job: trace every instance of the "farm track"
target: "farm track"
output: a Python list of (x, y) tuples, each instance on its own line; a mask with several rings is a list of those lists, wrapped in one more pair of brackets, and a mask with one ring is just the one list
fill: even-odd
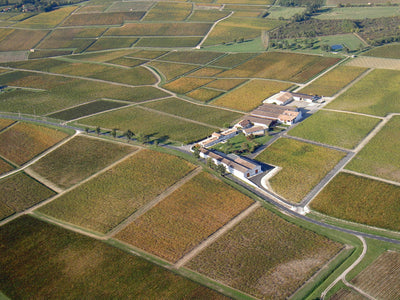
[(373, 180), (380, 181), (393, 185), (400, 186), (400, 182), (398, 182), (374, 176), (362, 173), (350, 170), (345, 169), (341, 171), (343, 172), (351, 174), (362, 177), (368, 178)]
[(144, 214), (155, 206), (182, 186), (202, 171), (202, 167), (198, 167), (192, 171), (182, 179), (171, 186), (166, 190), (156, 197), (151, 201), (137, 210), (137, 211), (123, 221), (118, 225), (111, 230), (106, 234), (107, 237), (111, 237), (117, 234), (138, 218)]
[(183, 257), (177, 262), (175, 263), (174, 268), (178, 269), (183, 266), (203, 250), (209, 246), (221, 236), (238, 224), (241, 221), (253, 212), (259, 207), (261, 207), (260, 202), (256, 202), (243, 211), (238, 215), (211, 235), (204, 241), (193, 249), (187, 254)]
[(45, 178), (31, 169), (32, 168), (27, 168), (25, 169), (25, 173), (26, 173), (38, 181), (54, 191), (59, 194), (63, 192), (64, 190), (49, 180)]

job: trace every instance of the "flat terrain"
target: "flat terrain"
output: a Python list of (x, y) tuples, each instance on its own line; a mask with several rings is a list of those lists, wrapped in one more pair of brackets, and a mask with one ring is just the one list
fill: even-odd
[(377, 260), (375, 261), (352, 280), (353, 284), (377, 299), (395, 299), (400, 297), (400, 288), (399, 284), (400, 272), (400, 253), (392, 251), (388, 251), (379, 256)]
[(211, 245), (192, 260), (185, 266), (228, 285), (262, 299), (281, 299), (289, 297), (296, 289), (340, 250), (341, 245), (328, 239), (289, 223), (263, 208), (259, 208), (252, 214), (242, 221), (226, 234)]
[(149, 211), (136, 220), (115, 237), (170, 261), (175, 262), (218, 229), (254, 202), (252, 200), (211, 175), (203, 172), (190, 180)]
[(76, 188), (43, 207), (39, 211), (61, 220), (104, 233), (109, 231), (133, 213), (188, 173), (194, 166), (187, 162), (174, 156), (148, 150), (143, 150), (84, 184)]
[(14, 169), (14, 167), (2, 159), (0, 159), (0, 175), (6, 172), (10, 171)]
[(331, 216), (355, 222), (383, 228), (391, 229), (396, 231), (400, 230), (400, 224), (398, 216), (400, 205), (398, 202), (400, 195), (400, 187), (382, 182), (345, 173), (340, 173), (323, 189), (311, 203), (311, 208)]
[(360, 141), (379, 123), (380, 119), (351, 114), (320, 110), (299, 124), (289, 132), (290, 135), (299, 137), (310, 140), (316, 141), (322, 143), (351, 149), (357, 146)]
[(395, 116), (387, 123), (377, 135), (373, 137), (369, 143), (354, 157), (346, 167), (347, 169), (383, 178), (400, 182), (400, 154), (397, 150), (400, 146), (400, 142), (398, 138), (400, 131), (400, 116)]
[(62, 188), (68, 188), (111, 164), (126, 155), (138, 149), (136, 147), (108, 142), (91, 138), (87, 138), (83, 136), (77, 136), (65, 144), (38, 161), (30, 167), (34, 171)]
[(22, 165), (47, 149), (59, 142), (69, 135), (61, 131), (45, 127), (27, 123), (18, 123), (0, 133), (0, 155), (17, 164)]
[(24, 173), (21, 172), (1, 180), (0, 181), (0, 220), (14, 213), (19, 212), (36, 204), (56, 194), (56, 193)]
[(13, 278), (12, 284), (9, 280), (0, 280), (0, 287), (3, 293), (11, 298), (77, 298), (122, 298), (133, 297), (139, 299), (163, 298), (186, 299), (224, 299), (227, 298), (211, 290), (161, 268), (138, 257), (101, 242), (89, 238), (37, 220), (31, 217), (24, 216), (0, 228), (0, 243), (4, 245), (0, 259), (0, 278)]
[(358, 67), (354, 67), (343, 65), (341, 65), (319, 78), (309, 85), (304, 88), (300, 90), (300, 92), (313, 95), (319, 95), (329, 97), (333, 96), (367, 70), (366, 68)]
[(400, 59), (400, 44), (396, 43), (394, 44), (385, 45), (383, 46), (374, 48), (363, 54), (363, 55), (367, 56), (378, 57), (396, 59)]
[(384, 116), (390, 113), (400, 112), (400, 102), (392, 100), (400, 97), (400, 92), (398, 88), (398, 83), (400, 80), (400, 72), (391, 70), (374, 70), (358, 82), (346, 92), (327, 105), (326, 108), (327, 108), (358, 112), (380, 116)]
[(292, 84), (288, 83), (265, 80), (253, 79), (235, 89), (230, 92), (219, 97), (212, 102), (213, 105), (216, 105), (230, 108), (242, 111), (250, 111), (262, 104), (263, 100), (282, 90), (289, 88)]
[(78, 122), (88, 125), (97, 126), (110, 129), (114, 128), (118, 128), (123, 131), (130, 129), (136, 134), (141, 133), (149, 136), (153, 139), (157, 139), (163, 141), (170, 139), (176, 141), (187, 143), (193, 142), (201, 139), (207, 136), (213, 132), (215, 128), (208, 127), (172, 116), (152, 111), (145, 110), (144, 108), (138, 107), (130, 107), (132, 108), (121, 109), (117, 111), (110, 112), (83, 119)]
[(345, 153), (322, 147), (286, 138), (280, 138), (256, 157), (256, 160), (283, 168), (273, 177), (269, 181), (274, 191), (292, 202), (300, 202), (303, 198), (345, 155)]

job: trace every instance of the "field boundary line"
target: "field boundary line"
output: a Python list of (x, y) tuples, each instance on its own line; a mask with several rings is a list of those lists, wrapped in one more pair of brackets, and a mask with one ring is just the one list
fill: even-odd
[(14, 170), (8, 172), (2, 175), (0, 175), (0, 179), (7, 177), (16, 173), (24, 170), (42, 158), (55, 150), (74, 138), (75, 137), (80, 134), (80, 131), (76, 131), (75, 134), (72, 135), (61, 141), (55, 145), (54, 145), (42, 153), (18, 168)]
[(290, 135), (286, 132), (282, 135), (286, 138), (293, 139), (302, 142), (311, 144), (322, 147), (327, 148), (338, 151), (344, 152), (346, 153), (353, 152), (352, 150), (336, 146), (326, 144), (315, 141), (310, 140)]
[(141, 109), (167, 116), (171, 117), (185, 121), (203, 126), (215, 129), (220, 130), (220, 127), (197, 121), (183, 117), (168, 113), (157, 110), (150, 108), (137, 105), (137, 107), (141, 108)]
[(237, 215), (227, 223), (208, 237), (207, 239), (202, 242), (179, 260), (173, 265), (177, 270), (183, 266), (193, 258), (219, 238), (253, 212), (258, 208), (261, 207), (261, 202), (257, 201)]
[[(367, 245), (364, 238), (362, 236), (356, 235), (355, 236), (361, 240), (363, 247), (362, 253), (360, 255), (353, 263), (326, 288), (321, 294), (321, 299), (324, 300), (326, 295), (338, 282), (342, 280), (345, 285), (347, 282), (345, 278), (345, 277), (353, 268), (359, 264), (364, 257), (367, 251)], [(371, 299), (370, 297), (367, 298)]]
[(202, 171), (202, 167), (197, 167), (192, 171), (180, 180), (168, 188), (148, 203), (140, 208), (135, 212), (129, 216), (123, 221), (107, 233), (106, 236), (111, 237), (117, 234), (124, 229), (130, 224), (137, 219), (147, 212), (178, 189)]
[[(99, 175), (100, 175), (126, 159), (127, 159), (141, 151), (144, 148), (138, 148), (138, 150), (132, 152), (103, 169), (93, 174), (87, 178), (60, 193), (42, 201), (36, 204), (31, 207), (20, 212), (14, 214), (7, 218), (0, 221), (0, 226), (1, 226), (21, 216), (22, 215), (29, 214), (35, 210), (55, 200), (63, 195), (85, 183)], [(0, 179), (2, 178), (1, 176)]]
[(381, 119), (381, 120), (385, 119), (385, 117), (377, 116), (363, 113), (348, 111), (333, 109), (326, 108), (322, 108), (319, 110), (331, 111), (333, 112), (344, 113), (358, 115), (367, 117)]
[(54, 183), (37, 173), (32, 169), (31, 168), (27, 168), (23, 171), (26, 171), (24, 172), (38, 181), (54, 191), (59, 194), (60, 193), (61, 193), (65, 190), (61, 188)]
[(207, 33), (202, 39), (199, 43), (199, 44), (194, 47), (194, 49), (200, 49), (202, 45), (205, 41), (216, 26), (218, 23), (230, 17), (234, 14), (234, 11), (231, 11), (230, 14), (214, 22), (214, 23), (211, 27)]
[(393, 185), (400, 186), (400, 182), (393, 181), (378, 177), (370, 175), (363, 173), (358, 172), (346, 169), (343, 169), (342, 172), (348, 173), (354, 175), (371, 179), (387, 183)]

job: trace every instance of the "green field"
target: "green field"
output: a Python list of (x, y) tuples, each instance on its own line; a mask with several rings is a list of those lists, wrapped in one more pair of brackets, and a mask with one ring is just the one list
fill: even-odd
[(395, 44), (391, 44), (378, 47), (372, 49), (365, 53), (362, 54), (366, 56), (378, 57), (387, 58), (400, 59), (400, 44), (396, 43)]
[(400, 221), (398, 217), (400, 206), (398, 199), (400, 199), (400, 187), (382, 182), (345, 173), (340, 173), (323, 189), (311, 203), (311, 208), (323, 213), (334, 217), (368, 225), (399, 231), (400, 229)]
[(269, 181), (274, 191), (288, 200), (296, 203), (300, 202), (315, 185), (319, 183), (322, 179), (345, 155), (345, 153), (287, 138), (280, 138), (255, 158), (259, 161), (283, 168), (273, 177)]
[(324, 237), (287, 222), (263, 208), (259, 209), (242, 221), (231, 230), (190, 261), (187, 267), (228, 285), (245, 292), (260, 299), (287, 299), (292, 294), (309, 278), (340, 250), (341, 245)]
[(128, 217), (139, 208), (147, 203), (192, 170), (194, 166), (183, 160), (171, 155), (148, 150), (142, 150), (129, 158), (103, 173), (39, 209), (39, 211), (61, 220), (94, 230), (99, 232), (106, 233)]
[(26, 123), (18, 123), (0, 133), (0, 155), (13, 162), (19, 165), (22, 165), (62, 140), (68, 136), (66, 133), (59, 130), (51, 129), (47, 127)]
[(30, 167), (33, 171), (62, 188), (68, 188), (78, 183), (82, 180), (99, 171), (121, 158), (138, 149), (131, 146), (113, 143), (82, 136), (77, 136), (59, 148), (44, 157)]
[(185, 143), (190, 143), (201, 139), (212, 133), (216, 129), (211, 127), (207, 127), (171, 116), (158, 113), (153, 111), (149, 111), (139, 107), (132, 107), (128, 108), (106, 113), (80, 120), (80, 123), (109, 129), (118, 128), (123, 131), (130, 129), (136, 134), (140, 133), (148, 136), (152, 139), (157, 139), (161, 142), (165, 141), (169, 139)]
[(325, 69), (339, 61), (339, 59), (326, 57), (289, 53), (271, 52), (267, 52), (253, 58), (237, 67), (219, 74), (218, 77), (241, 78), (245, 77), (275, 79), (298, 82), (304, 82), (310, 79)]
[(300, 92), (313, 95), (321, 95), (327, 97), (333, 96), (358, 77), (367, 70), (366, 68), (356, 67), (342, 65), (338, 67), (327, 73), (313, 82), (311, 84), (300, 90)]
[(123, 22), (130, 21), (137, 21), (141, 19), (145, 12), (128, 12), (102, 13), (98, 13), (92, 12), (85, 14), (74, 14), (69, 17), (63, 24), (63, 26), (79, 26), (102, 25), (121, 25), (125, 23)]
[(226, 94), (219, 97), (212, 102), (213, 105), (216, 105), (231, 108), (236, 110), (245, 111), (250, 111), (262, 104), (263, 100), (277, 93), (282, 90), (286, 90), (293, 85), (289, 83), (265, 80), (253, 79)]
[(181, 3), (173, 2), (171, 3), (157, 2), (155, 6), (148, 12), (143, 21), (183, 21), (190, 15), (192, 8), (192, 3)]
[(190, 72), (194, 70), (199, 68), (198, 66), (194, 65), (184, 64), (172, 63), (157, 61), (153, 61), (147, 64), (157, 70), (165, 77), (166, 81), (169, 81), (182, 75)]
[(6, 38), (0, 40), (0, 51), (11, 51), (28, 50), (35, 46), (41, 40), (50, 32), (46, 30), (30, 30), (14, 29), (7, 33)]
[(133, 67), (140, 65), (146, 62), (145, 60), (128, 57), (127, 57), (123, 56), (125, 57), (120, 57), (107, 61), (108, 63), (120, 65), (120, 66)]
[(392, 100), (400, 98), (400, 91), (398, 88), (398, 83), (400, 80), (400, 71), (388, 70), (377, 70), (379, 69), (373, 71), (358, 82), (346, 92), (327, 105), (326, 108), (336, 109), (363, 113), (380, 116), (384, 116), (390, 113), (400, 112), (400, 102)]
[[(180, 38), (184, 37), (193, 36), (203, 36), (207, 33), (211, 26), (211, 24), (205, 23), (128, 23), (121, 27), (114, 27), (109, 29), (105, 35), (106, 36), (142, 36), (146, 37), (157, 36), (179, 36)], [(178, 40), (179, 38), (175, 39)]]
[(49, 117), (57, 119), (66, 120), (71, 120), (83, 117), (89, 115), (113, 109), (127, 105), (126, 103), (117, 102), (104, 100), (99, 100), (88, 103), (80, 105), (69, 109), (58, 112), (48, 115)]
[(154, 37), (152, 38), (141, 38), (135, 45), (135, 47), (144, 47), (167, 48), (178, 48), (182, 47), (185, 48), (190, 47), (194, 47), (200, 43), (201, 39), (201, 37), (181, 37), (177, 38), (173, 37)]
[(62, 7), (58, 9), (48, 12), (41, 13), (30, 18), (24, 20), (18, 23), (18, 27), (36, 29), (43, 29), (52, 28), (56, 26), (72, 13), (78, 6), (69, 6), (67, 7)]
[(351, 114), (327, 111), (320, 110), (299, 124), (289, 132), (290, 135), (331, 145), (351, 149), (357, 146), (366, 135), (379, 123), (380, 119)]
[(400, 182), (400, 154), (397, 150), (400, 146), (400, 140), (398, 139), (400, 132), (400, 116), (395, 116), (390, 120), (376, 136), (372, 138), (369, 142), (350, 162), (346, 167), (347, 169), (383, 178)]
[(7, 280), (0, 280), (0, 288), (3, 293), (12, 299), (23, 298), (33, 298), (37, 299), (52, 298), (98, 299), (111, 298), (119, 299), (133, 297), (137, 299), (225, 299), (226, 297), (148, 262), (143, 259), (96, 240), (74, 233), (27, 216), (24, 216), (0, 228), (0, 243), (4, 246), (0, 260), (0, 277)]
[(195, 10), (188, 19), (188, 21), (193, 22), (214, 22), (230, 14), (226, 11), (212, 10)]
[(56, 194), (56, 193), (32, 178), (24, 173), (21, 172), (14, 175), (7, 177), (4, 179), (0, 180), (0, 219), (3, 219), (13, 214), (24, 210), (42, 201), (47, 199)]
[(231, 68), (235, 67), (244, 62), (252, 58), (258, 54), (250, 53), (231, 53), (229, 54), (222, 56), (224, 57), (219, 58), (215, 61), (211, 62), (211, 65), (221, 67)]
[(330, 8), (329, 11), (323, 13), (317, 16), (318, 19), (353, 19), (353, 20), (369, 18), (391, 17), (400, 15), (400, 9), (395, 6), (374, 6), (370, 7), (342, 7)]
[(146, 213), (137, 219), (115, 237), (135, 246), (157, 255), (167, 260), (175, 262), (212, 234), (253, 203), (254, 201), (211, 175), (203, 172), (197, 175)]
[(171, 98), (163, 100), (149, 103), (142, 106), (147, 107), (172, 114), (190, 119), (221, 127), (224, 127), (224, 124), (229, 123), (243, 116), (242, 114), (237, 113), (226, 110), (200, 105), (193, 104), (187, 101), (183, 101), (176, 98)]
[(198, 89), (191, 91), (185, 95), (191, 98), (202, 102), (206, 102), (210, 101), (215, 98), (219, 96), (224, 93), (222, 91), (218, 91), (213, 89), (202, 88), (198, 88)]
[(200, 65), (206, 64), (213, 60), (214, 60), (223, 55), (223, 54), (219, 53), (202, 51), (175, 51), (167, 54), (162, 57), (162, 60), (181, 63), (202, 64)]
[(103, 38), (96, 40), (96, 42), (89, 47), (86, 51), (97, 51), (110, 49), (125, 48), (129, 48), (133, 46), (138, 40), (137, 38), (125, 38), (119, 37), (115, 38), (105, 37), (107, 38)]
[(270, 19), (279, 19), (281, 18), (288, 19), (292, 18), (295, 14), (301, 14), (305, 11), (305, 7), (290, 7), (278, 6), (274, 6), (268, 9), (268, 14), (267, 18)]

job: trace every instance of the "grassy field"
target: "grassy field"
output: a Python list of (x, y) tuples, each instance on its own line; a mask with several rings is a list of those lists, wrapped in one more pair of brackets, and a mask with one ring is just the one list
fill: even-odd
[(190, 74), (191, 76), (200, 77), (212, 77), (221, 72), (225, 70), (221, 68), (211, 67), (204, 67)]
[(295, 14), (301, 14), (305, 11), (305, 7), (290, 7), (278, 6), (274, 6), (268, 9), (268, 14), (267, 18), (270, 19), (279, 19), (281, 18), (288, 19), (292, 18)]
[(68, 6), (66, 7), (62, 7), (52, 11), (48, 12), (44, 12), (30, 18), (24, 20), (18, 23), (18, 27), (26, 28), (43, 29), (52, 28), (56, 26), (72, 13), (78, 6)]
[(177, 3), (175, 2), (171, 3), (161, 2), (157, 2), (155, 6), (148, 12), (143, 21), (184, 21), (188, 17), (191, 12), (192, 8), (192, 3)]
[(188, 19), (188, 21), (193, 22), (214, 22), (230, 14), (226, 11), (212, 10), (195, 10)]
[(288, 89), (293, 84), (280, 82), (254, 79), (226, 94), (223, 95), (212, 102), (215, 105), (222, 106), (242, 111), (250, 111), (255, 108), (261, 104), (263, 100), (282, 90)]
[(126, 56), (131, 57), (145, 59), (155, 59), (169, 52), (161, 50), (136, 50), (135, 52)]
[(300, 90), (300, 92), (313, 95), (320, 95), (324, 96), (329, 97), (333, 96), (350, 83), (357, 78), (364, 72), (368, 69), (360, 67), (345, 66), (340, 66), (327, 73), (313, 82), (311, 84)]
[(256, 56), (258, 54), (250, 53), (231, 53), (226, 55), (211, 63), (211, 65), (217, 66), (220, 67), (232, 68), (237, 66), (246, 61)]
[(200, 173), (169, 196), (148, 212), (137, 219), (115, 237), (173, 262), (177, 261), (202, 241), (228, 222), (235, 216), (253, 203), (251, 199), (230, 187), (208, 173)]
[(328, 108), (351, 111), (375, 115), (380, 116), (384, 116), (389, 113), (400, 112), (400, 102), (392, 100), (400, 97), (400, 92), (398, 88), (398, 83), (400, 80), (400, 72), (391, 70), (374, 70), (352, 87), (345, 93), (340, 96), (326, 106)]
[(34, 171), (55, 184), (62, 188), (68, 188), (76, 184), (82, 180), (99, 171), (121, 158), (137, 149), (136, 147), (108, 142), (91, 138), (87, 138), (83, 136), (78, 136), (54, 151), (44, 157), (30, 167)]
[(286, 138), (280, 138), (265, 150), (258, 155), (256, 159), (267, 164), (269, 163), (283, 168), (276, 175), (269, 180), (273, 190), (287, 199), (292, 202), (300, 202), (307, 194), (345, 155), (345, 153), (298, 141)]
[(143, 150), (86, 183), (78, 187), (47, 205), (39, 209), (44, 214), (84, 227), (101, 232), (106, 233), (137, 210), (188, 173), (194, 166), (185, 161), (174, 156), (147, 150)]
[(198, 68), (198, 66), (185, 64), (171, 63), (157, 61), (153, 61), (153, 62), (148, 63), (148, 65), (156, 69), (165, 77), (166, 81), (169, 81), (177, 77), (190, 72)]
[(52, 118), (64, 120), (70, 120), (83, 117), (89, 115), (108, 110), (128, 105), (120, 102), (109, 101), (105, 100), (98, 100), (85, 104), (81, 105), (49, 115), (48, 116)]
[(166, 84), (162, 87), (176, 93), (180, 94), (184, 94), (203, 86), (214, 80), (210, 78), (183, 77), (181, 77), (172, 82)]
[(133, 46), (138, 40), (138, 38), (129, 38), (119, 37), (115, 38), (105, 37), (107, 38), (103, 38), (99, 39), (86, 50), (87, 51), (97, 51), (110, 49), (125, 48), (129, 48)]
[(121, 27), (114, 27), (107, 30), (106, 36), (148, 36), (146, 37), (155, 36), (178, 36), (182, 37), (189, 36), (203, 36), (207, 33), (211, 26), (210, 24), (206, 23), (128, 23)]
[(52, 129), (42, 126), (26, 123), (19, 123), (0, 133), (0, 155), (17, 164), (22, 165), (47, 149), (59, 142), (69, 135), (61, 131)]
[(115, 64), (122, 66), (133, 67), (140, 65), (146, 62), (145, 60), (128, 57), (120, 57), (107, 61), (108, 63)]
[(318, 195), (311, 204), (311, 208), (334, 217), (368, 225), (400, 231), (400, 222), (398, 216), (398, 212), (400, 208), (400, 204), (398, 200), (400, 196), (400, 187), (382, 182), (345, 173), (340, 173)]
[(69, 59), (74, 59), (86, 61), (103, 62), (107, 62), (111, 60), (125, 56), (127, 56), (135, 52), (135, 50), (114, 50), (112, 51), (98, 52), (81, 54), (79, 55), (70, 56)]
[[(243, 151), (241, 154), (247, 154), (252, 152), (259, 146), (264, 144), (272, 138), (272, 137), (267, 134), (263, 136), (258, 136), (251, 140), (248, 140), (243, 133), (241, 133), (236, 136), (230, 139), (225, 143), (219, 143), (212, 147), (212, 148), (225, 153), (233, 153), (237, 151)], [(244, 151), (242, 147), (243, 147), (243, 144), (247, 144), (247, 149), (250, 149), (245, 151)], [(277, 132), (280, 129), (276, 129)]]
[(194, 47), (200, 43), (201, 39), (201, 37), (166, 37), (161, 37), (159, 38), (156, 37), (152, 38), (141, 38), (135, 45), (135, 47), (144, 47), (167, 48), (177, 48), (184, 47), (182, 48)]
[(5, 178), (0, 181), (0, 219), (3, 219), (17, 212), (19, 212), (32, 206), (56, 194), (56, 193), (24, 173), (21, 172)]
[(365, 53), (362, 55), (376, 57), (389, 58), (396, 59), (400, 59), (400, 44), (398, 43), (394, 43), (396, 44), (391, 44), (378, 47), (372, 49)]
[(333, 58), (310, 55), (306, 55), (290, 53), (271, 52), (267, 52), (253, 58), (237, 67), (219, 74), (219, 77), (245, 77), (268, 78), (298, 82), (302, 83), (310, 79), (325, 69), (339, 61), (339, 58)]
[(73, 51), (71, 50), (48, 50), (42, 49), (44, 50), (35, 50), (35, 52), (30, 52), (28, 58), (31, 59), (36, 59), (53, 57), (58, 56), (63, 56), (72, 54)]
[(0, 157), (0, 175), (5, 173), (14, 169), (14, 167), (2, 159)]
[(217, 26), (213, 29), (211, 33), (205, 41), (204, 46), (207, 46), (225, 43), (234, 42), (238, 40), (242, 39), (246, 40), (253, 39), (260, 36), (262, 30), (270, 30), (274, 28), (283, 24), (284, 22), (276, 20), (272, 20), (259, 18), (235, 17), (231, 17), (217, 24)]
[(379, 123), (380, 119), (372, 118), (358, 115), (320, 110), (299, 124), (288, 133), (291, 135), (335, 146), (351, 149), (357, 146), (366, 135)]
[(378, 257), (378, 259), (360, 273), (360, 274), (350, 282), (376, 299), (393, 299), (400, 298), (400, 283), (398, 279), (400, 278), (400, 252), (388, 251)]
[(15, 122), (15, 120), (9, 119), (0, 119), (0, 131), (9, 126)]
[(400, 142), (398, 138), (400, 131), (400, 116), (395, 116), (390, 120), (376, 136), (372, 138), (370, 142), (354, 157), (346, 167), (346, 168), (351, 170), (400, 182), (400, 154), (397, 150), (400, 146)]
[[(107, 12), (123, 12), (142, 11), (148, 11), (154, 3), (150, 2), (124, 2), (120, 1), (122, 2), (114, 2), (107, 8)], [(90, 13), (90, 10), (86, 11)]]
[(263, 208), (259, 208), (251, 215), (242, 221), (235, 227), (189, 262), (188, 267), (230, 286), (250, 294), (258, 298), (269, 299), (284, 299), (288, 297), (340, 250), (341, 245), (316, 234), (287, 222)]
[[(385, 0), (371, 0), (373, 1), (365, 0), (327, 0), (326, 3), (326, 5), (332, 6), (336, 6), (339, 4), (360, 4), (364, 4), (364, 5), (369, 3), (376, 4), (385, 4), (389, 3)], [(400, 1), (398, 0), (394, 0), (390, 2), (393, 3), (400, 3)]]
[(155, 112), (145, 110), (144, 108), (136, 107), (132, 107), (95, 116), (80, 120), (80, 123), (94, 126), (98, 126), (109, 129), (118, 128), (123, 131), (130, 129), (136, 134), (140, 133), (146, 135), (151, 139), (156, 139), (160, 142), (164, 142), (169, 139), (185, 143), (190, 143), (201, 139), (212, 133), (215, 129), (186, 121), (181, 119)]
[(0, 76), (0, 83), (12, 86), (29, 87), (44, 89), (36, 91), (16, 89), (5, 93), (0, 93), (0, 110), (3, 111), (27, 113), (39, 115), (46, 114), (65, 109), (77, 105), (103, 98), (136, 102), (168, 96), (168, 94), (154, 87), (148, 86), (132, 88), (124, 86), (119, 86), (112, 84), (54, 76), (18, 72), (14, 72)]
[(190, 119), (221, 127), (223, 127), (225, 123), (230, 123), (235, 120), (241, 117), (242, 115), (238, 113), (233, 112), (212, 107), (210, 107), (193, 104), (189, 102), (180, 100), (176, 98), (170, 98), (165, 100), (153, 102), (143, 105), (143, 106), (176, 115)]
[(199, 101), (206, 102), (210, 101), (215, 98), (223, 94), (223, 93), (224, 92), (211, 89), (203, 88), (199, 88), (197, 89), (192, 91), (186, 94), (186, 96), (188, 96), (194, 99)]
[(390, 6), (372, 6), (370, 7), (341, 7), (331, 8), (326, 12), (317, 16), (318, 19), (351, 19), (355, 20), (368, 18), (391, 17), (400, 15), (400, 9)]
[(214, 52), (198, 51), (175, 51), (167, 54), (162, 57), (162, 60), (181, 63), (202, 64), (200, 65), (206, 64), (213, 60), (214, 60), (223, 55), (224, 54)]
[(96, 13), (78, 14), (74, 14), (69, 17), (63, 24), (63, 26), (80, 26), (101, 25), (122, 25), (126, 21), (136, 21), (140, 20), (143, 16), (145, 12), (116, 12), (114, 13)]
[(225, 299), (225, 297), (182, 277), (174, 274), (143, 259), (96, 240), (84, 236), (38, 220), (28, 216), (24, 216), (0, 228), (0, 243), (4, 246), (0, 260), (0, 277), (4, 279), (0, 283), (0, 288), (4, 294), (11, 298), (92, 298), (126, 298), (133, 297), (139, 299)]
[(206, 87), (211, 88), (220, 89), (218, 90), (228, 91), (246, 82), (248, 80), (244, 79), (218, 79), (206, 85)]
[(15, 29), (10, 32), (5, 38), (0, 41), (0, 51), (11, 51), (28, 50), (32, 48), (43, 38), (48, 34), (48, 30), (29, 30)]

